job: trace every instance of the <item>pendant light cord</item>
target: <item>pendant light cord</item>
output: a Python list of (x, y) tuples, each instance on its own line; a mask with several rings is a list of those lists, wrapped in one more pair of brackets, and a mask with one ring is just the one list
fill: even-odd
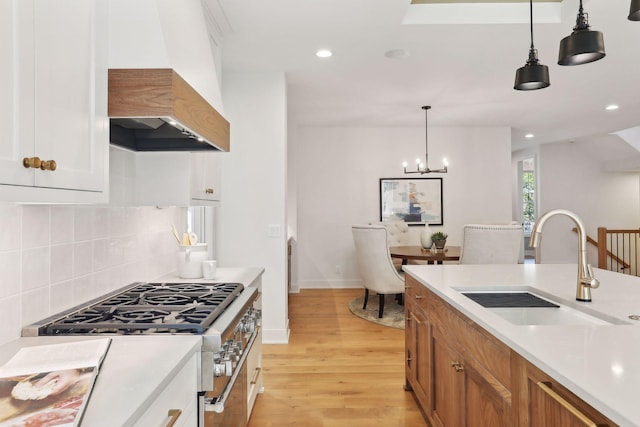
[(425, 168), (429, 169), (428, 168), (428, 111), (430, 108), (430, 106), (424, 106), (423, 108), (425, 111)]
[(530, 0), (530, 29), (531, 45), (531, 49), (534, 49), (533, 32), (533, 5), (532, 7), (533, 0)]

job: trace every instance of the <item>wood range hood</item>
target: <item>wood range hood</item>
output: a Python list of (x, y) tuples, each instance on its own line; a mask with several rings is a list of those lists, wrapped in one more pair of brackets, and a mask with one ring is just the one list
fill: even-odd
[(135, 151), (230, 151), (230, 126), (228, 121), (171, 68), (161, 69), (108, 69), (108, 115), (110, 119), (110, 138), (111, 144)]

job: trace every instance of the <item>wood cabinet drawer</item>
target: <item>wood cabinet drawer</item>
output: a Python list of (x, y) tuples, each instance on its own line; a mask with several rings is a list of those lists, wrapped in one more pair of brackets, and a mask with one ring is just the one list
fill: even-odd
[(423, 309), (427, 307), (427, 300), (429, 296), (427, 289), (423, 285), (418, 282), (411, 276), (406, 276), (405, 287), (405, 299), (414, 303)]

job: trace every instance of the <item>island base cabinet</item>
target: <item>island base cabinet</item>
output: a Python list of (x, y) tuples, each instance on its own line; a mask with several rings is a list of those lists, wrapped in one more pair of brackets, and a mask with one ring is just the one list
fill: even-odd
[(406, 319), (405, 332), (407, 345), (405, 353), (405, 357), (406, 384), (405, 389), (413, 391), (421, 406), (426, 409), (430, 404), (430, 383), (429, 368), (430, 364), (427, 359), (430, 353), (429, 349), (430, 339), (430, 328), (426, 316), (422, 310), (416, 306), (412, 306), (406, 313)]
[(583, 427), (587, 426), (596, 427), (614, 426), (616, 425), (601, 414), (596, 410), (534, 366), (522, 359), (519, 364), (522, 368), (521, 378), (522, 380), (520, 401), (522, 401), (519, 425), (525, 427), (553, 427), (557, 426), (568, 427)]
[(407, 274), (405, 287), (406, 349), (405, 375), (407, 389), (412, 390), (430, 426), (437, 427), (611, 427), (618, 426), (560, 384), (412, 277)]
[(459, 352), (455, 351), (437, 329), (433, 334), (433, 406), (431, 413), (434, 424), (439, 427), (457, 426), (476, 427), (508, 427), (512, 426), (510, 406), (511, 395), (508, 389), (493, 379), (491, 375), (464, 358)]
[(408, 388), (412, 390), (430, 424), (436, 427), (489, 426), (513, 427), (510, 386), (510, 360), (508, 348), (497, 342), (446, 305), (441, 299), (408, 276), (405, 297), (406, 331), (406, 360), (405, 371)]

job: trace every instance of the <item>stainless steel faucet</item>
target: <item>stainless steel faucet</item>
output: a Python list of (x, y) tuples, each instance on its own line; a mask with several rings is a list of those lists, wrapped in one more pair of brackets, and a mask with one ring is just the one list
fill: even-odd
[(591, 302), (591, 289), (599, 287), (600, 283), (594, 276), (591, 265), (587, 263), (586, 232), (582, 221), (573, 213), (567, 210), (561, 209), (556, 209), (543, 214), (535, 223), (532, 230), (530, 244), (530, 248), (537, 248), (540, 242), (542, 228), (547, 219), (558, 214), (566, 215), (574, 221), (578, 230), (578, 272), (576, 298), (578, 301)]

